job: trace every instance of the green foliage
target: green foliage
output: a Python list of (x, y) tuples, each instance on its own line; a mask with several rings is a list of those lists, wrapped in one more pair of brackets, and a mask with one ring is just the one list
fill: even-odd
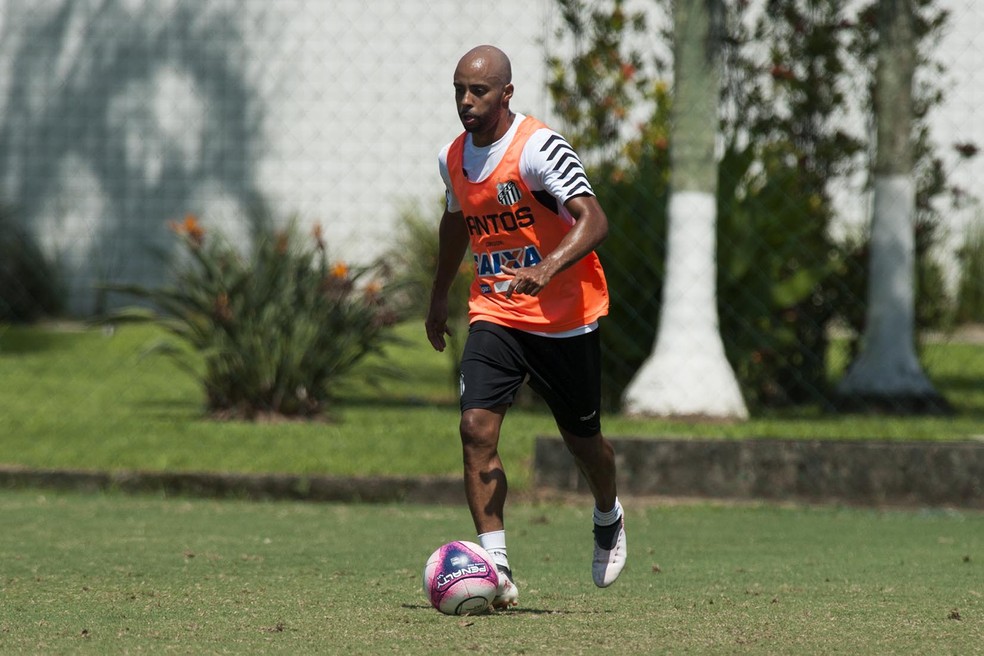
[(959, 322), (971, 322), (984, 323), (984, 223), (978, 216), (978, 221), (968, 228), (964, 244), (959, 254), (961, 266), (958, 290), (956, 315)]
[(774, 3), (747, 28), (742, 6), (733, 18), (735, 47), (729, 52), (725, 101), (732, 109), (724, 123), (726, 147), (719, 169), (719, 302), (723, 340), (750, 407), (805, 403), (823, 403), (829, 389), (824, 365), (828, 343), (826, 326), (833, 314), (835, 300), (854, 301), (833, 295), (833, 275), (841, 268), (836, 249), (828, 234), (834, 212), (828, 187), (833, 179), (853, 173), (861, 162), (863, 141), (840, 127), (838, 120), (851, 85), (843, 3), (828, 1)]
[[(863, 254), (856, 243), (836, 244), (830, 237), (835, 212), (830, 190), (832, 183), (868, 169), (870, 149), (866, 135), (850, 133), (844, 126), (844, 109), (871, 81), (857, 70), (872, 56), (873, 15), (865, 8), (855, 23), (844, 3), (833, 0), (798, 0), (791, 2), (769, 1), (765, 12), (755, 14), (748, 3), (728, 3), (721, 130), (725, 146), (718, 172), (718, 299), (722, 338), (746, 400), (753, 409), (787, 404), (826, 403), (831, 387), (825, 373), (828, 324), (836, 317), (860, 329), (867, 292)], [(608, 405), (616, 405), (625, 386), (650, 352), (658, 318), (666, 224), (667, 144), (670, 96), (659, 79), (668, 67), (648, 43), (637, 38), (650, 29), (651, 15), (627, 12), (621, 1), (587, 3), (576, 0), (557, 0), (565, 23), (557, 36), (573, 43), (570, 61), (553, 56), (551, 94), (571, 141), (583, 151), (592, 181), (613, 227), (601, 252), (612, 291), (611, 317), (604, 340)], [(938, 324), (947, 308), (939, 266), (929, 257), (939, 239), (936, 198), (946, 191), (946, 175), (931, 148), (925, 115), (942, 97), (930, 82), (916, 92), (917, 241), (920, 326)], [(918, 38), (923, 51), (944, 24), (945, 13), (934, 11), (930, 0), (919, 0)], [(645, 117), (638, 125), (628, 124), (629, 117)], [(921, 65), (933, 65), (923, 55)]]
[(308, 417), (326, 412), (335, 384), (371, 353), (379, 350), (397, 316), (386, 304), (384, 271), (374, 266), (352, 271), (344, 262), (331, 263), (318, 226), (310, 243), (302, 242), (293, 224), (283, 232), (262, 231), (246, 258), (219, 235), (209, 235), (192, 216), (173, 226), (182, 240), (186, 256), (173, 286), (151, 289), (138, 286), (118, 286), (113, 289), (149, 300), (158, 310), (131, 308), (112, 315), (111, 321), (149, 321), (159, 324), (204, 358), (203, 370), (186, 349), (163, 343), (155, 349), (172, 356), (187, 371), (200, 379), (205, 391), (207, 411), (219, 417), (255, 418), (267, 414)]
[(64, 292), (58, 270), (43, 254), (30, 234), (17, 223), (13, 214), (8, 208), (0, 207), (0, 321), (29, 322), (44, 317), (56, 316), (62, 311), (64, 304)]
[[(646, 22), (643, 13), (627, 13), (619, 0), (603, 8), (596, 3), (590, 9), (578, 0), (560, 0), (564, 29), (557, 38), (574, 40), (576, 53), (569, 63), (555, 56), (549, 59), (553, 76), (549, 86), (556, 110), (564, 122), (565, 135), (587, 162), (592, 185), (609, 218), (609, 236), (599, 249), (610, 291), (610, 313), (601, 332), (603, 365), (603, 403), (609, 409), (618, 409), (624, 389), (651, 351), (658, 321), (663, 265), (661, 254), (665, 243), (668, 172), (669, 93), (667, 87), (653, 77), (666, 66), (657, 57), (647, 61), (640, 52), (628, 46), (646, 31)], [(627, 113), (640, 104), (651, 109), (651, 117), (634, 133), (625, 134), (624, 124)]]
[(657, 71), (663, 64), (657, 60), (647, 61), (641, 51), (630, 45), (646, 34), (646, 21), (644, 12), (627, 12), (623, 0), (588, 5), (582, 0), (557, 0), (564, 26), (556, 32), (557, 43), (574, 41), (574, 53), (569, 59), (550, 55), (547, 62), (551, 72), (548, 88), (554, 103), (554, 108), (570, 130), (568, 139), (580, 153), (604, 153), (608, 158), (617, 157), (624, 134), (623, 123), (632, 107), (651, 96), (653, 65)]
[[(827, 340), (825, 327), (832, 311), (824, 286), (835, 264), (826, 258), (831, 249), (824, 232), (826, 208), (816, 195), (799, 205), (789, 197), (799, 194), (797, 170), (784, 164), (782, 154), (765, 151), (759, 155), (766, 162), (760, 174), (752, 176), (747, 169), (755, 160), (750, 152), (728, 148), (719, 167), (719, 208), (718, 277), (719, 305), (722, 337), (749, 406), (757, 407), (811, 401), (821, 398), (827, 386), (825, 363)], [(751, 178), (740, 191), (734, 182)]]
[[(392, 263), (394, 279), (402, 291), (399, 301), (403, 309), (402, 314), (424, 318), (428, 308), (432, 284), (438, 261), (439, 251), (438, 222), (434, 217), (440, 217), (440, 210), (436, 209), (432, 217), (422, 215), (418, 208), (410, 207), (402, 213), (397, 241), (388, 260)], [(447, 337), (447, 349), (449, 382), (453, 391), (458, 389), (459, 364), (469, 324), (468, 307), (469, 288), (475, 276), (470, 256), (466, 253), (449, 293), (449, 313), (448, 326), (452, 334)]]

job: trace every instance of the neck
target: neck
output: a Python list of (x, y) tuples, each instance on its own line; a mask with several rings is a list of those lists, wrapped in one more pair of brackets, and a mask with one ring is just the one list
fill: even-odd
[(477, 134), (472, 134), (472, 145), (479, 147), (483, 147), (488, 146), (502, 138), (510, 128), (516, 115), (510, 110), (506, 110), (496, 123), (493, 129), (481, 135)]

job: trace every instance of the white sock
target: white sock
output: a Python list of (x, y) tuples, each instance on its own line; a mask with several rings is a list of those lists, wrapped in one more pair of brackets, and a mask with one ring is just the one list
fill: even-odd
[(485, 533), (478, 535), (479, 544), (489, 553), (495, 563), (504, 567), (509, 568), (509, 564), (507, 555), (505, 530), (498, 530)]
[(610, 526), (619, 520), (623, 514), (623, 509), (617, 497), (611, 510), (604, 512), (595, 507), (593, 514), (594, 523), (599, 526)]

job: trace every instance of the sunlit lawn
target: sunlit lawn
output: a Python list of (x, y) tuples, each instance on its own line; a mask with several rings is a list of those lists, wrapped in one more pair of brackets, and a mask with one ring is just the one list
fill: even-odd
[(515, 611), (465, 618), (443, 616), (431, 609), (420, 592), (420, 574), (428, 554), (445, 540), (472, 538), (467, 512), (461, 507), (247, 502), (52, 493), (0, 490), (0, 560), (4, 570), (0, 582), (0, 653), (83, 653), (432, 654), (478, 652), (513, 654), (646, 654), (973, 654), (984, 644), (984, 514), (944, 512), (898, 512), (715, 504), (626, 507), (630, 560), (620, 580), (604, 591), (590, 583), (590, 509), (581, 506), (521, 504), (510, 508), (510, 559), (520, 591), (520, 605)]
[[(457, 431), (458, 414), (448, 357), (430, 350), (417, 323), (400, 328), (406, 344), (389, 350), (389, 363), (399, 374), (374, 386), (358, 377), (342, 389), (330, 422), (247, 423), (210, 421), (203, 416), (199, 384), (162, 356), (143, 357), (144, 350), (162, 335), (147, 327), (125, 327), (109, 335), (100, 330), (0, 327), (0, 463), (51, 468), (189, 470), (296, 473), (430, 475), (458, 474), (460, 466)], [(895, 418), (826, 415), (814, 410), (788, 411), (733, 424), (645, 420), (606, 416), (605, 431), (611, 437), (700, 437), (730, 439), (767, 437), (832, 439), (963, 440), (984, 434), (984, 346), (952, 343), (926, 345), (925, 364), (938, 387), (959, 410), (957, 417)], [(536, 407), (514, 409), (508, 414), (501, 448), (515, 486), (529, 485), (533, 441), (537, 435), (555, 434), (552, 418)]]

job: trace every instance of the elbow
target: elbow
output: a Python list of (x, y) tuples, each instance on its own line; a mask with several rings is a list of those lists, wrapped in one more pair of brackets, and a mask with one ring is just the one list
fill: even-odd
[(607, 238), (609, 234), (609, 225), (606, 217), (602, 217), (602, 220), (598, 222), (596, 230), (595, 247), (600, 246)]

